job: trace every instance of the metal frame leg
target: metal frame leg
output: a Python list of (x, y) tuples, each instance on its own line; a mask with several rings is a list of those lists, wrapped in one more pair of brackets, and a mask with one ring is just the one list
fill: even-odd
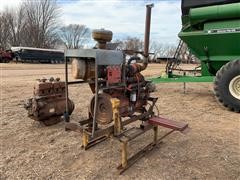
[(124, 142), (121, 142), (122, 147), (122, 151), (121, 164), (122, 168), (126, 168), (128, 164), (127, 153), (127, 148), (128, 142), (126, 141), (122, 141)]
[(153, 143), (156, 145), (158, 140), (158, 126), (155, 126), (153, 127), (154, 135)]
[(117, 136), (121, 133), (122, 129), (122, 125), (121, 118), (119, 111), (120, 100), (116, 98), (112, 98), (111, 100), (113, 112), (114, 129), (114, 135)]
[(82, 146), (85, 150), (88, 145), (89, 141), (89, 135), (84, 131), (83, 130), (82, 137)]

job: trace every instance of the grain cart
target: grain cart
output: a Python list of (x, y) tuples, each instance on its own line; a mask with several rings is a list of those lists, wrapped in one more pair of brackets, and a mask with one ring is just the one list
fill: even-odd
[[(201, 62), (201, 76), (190, 77), (174, 75), (168, 68), (168, 78), (166, 79), (157, 78), (152, 80), (156, 83), (163, 82), (206, 82), (214, 80), (214, 89), (217, 99), (226, 107), (233, 111), (240, 112), (240, 4), (239, 0), (203, 0), (199, 1), (187, 0), (182, 0), (182, 29), (179, 35), (180, 39), (187, 44), (190, 50)], [(171, 64), (170, 68), (174, 66)]]
[[(88, 83), (93, 95), (90, 101), (88, 110), (89, 118), (78, 123), (70, 122), (70, 118), (68, 115), (68, 107), (65, 114), (66, 123), (66, 130), (73, 130), (82, 133), (82, 148), (87, 149), (111, 136), (120, 141), (122, 149), (121, 163), (118, 168), (120, 174), (129, 167), (138, 159), (158, 145), (163, 138), (175, 131), (185, 132), (189, 125), (161, 117), (152, 109), (156, 106), (157, 98), (152, 95), (155, 89), (154, 84), (150, 81), (145, 79), (141, 72), (147, 68), (149, 55), (148, 51), (149, 47), (150, 25), (151, 9), (154, 5), (147, 5), (144, 51), (142, 54), (142, 63), (132, 63), (133, 60), (138, 60), (138, 57), (132, 57), (128, 60), (126, 60), (124, 52), (116, 50), (107, 50), (107, 42), (110, 42), (112, 38), (112, 32), (104, 29), (94, 30), (92, 35), (93, 39), (97, 41), (97, 45), (95, 49), (70, 49), (65, 52), (66, 59), (71, 59), (72, 63), (72, 76), (77, 80), (68, 82), (68, 67), (67, 60), (65, 60), (66, 69), (66, 87), (72, 84)], [(148, 145), (130, 158), (128, 158), (127, 147), (132, 140), (150, 130), (154, 130), (153, 142)], [(158, 126), (162, 126), (171, 130), (161, 138), (157, 138)], [(66, 88), (66, 101), (68, 100), (68, 88)], [(65, 102), (67, 107), (69, 103)]]

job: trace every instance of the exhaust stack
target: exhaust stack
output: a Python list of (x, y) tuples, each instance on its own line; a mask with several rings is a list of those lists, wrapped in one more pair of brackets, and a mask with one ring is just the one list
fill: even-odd
[(142, 71), (146, 69), (148, 65), (149, 48), (150, 31), (151, 19), (151, 10), (154, 6), (154, 4), (149, 4), (147, 5), (146, 6), (146, 14), (145, 27), (144, 44), (144, 50), (143, 54), (144, 56), (143, 61), (143, 65), (141, 67), (140, 71)]
[(150, 4), (146, 5), (146, 15), (145, 26), (145, 30), (144, 45), (144, 56), (147, 57), (148, 57), (149, 49), (149, 45), (150, 33), (151, 17), (151, 10), (154, 6), (154, 4)]

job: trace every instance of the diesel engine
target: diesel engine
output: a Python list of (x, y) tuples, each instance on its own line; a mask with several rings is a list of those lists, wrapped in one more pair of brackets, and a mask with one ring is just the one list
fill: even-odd
[[(121, 117), (129, 117), (138, 112), (143, 114), (146, 110), (147, 101), (149, 97), (151, 92), (155, 91), (155, 86), (149, 81), (145, 79), (141, 72), (141, 71), (145, 70), (148, 64), (148, 54), (143, 54), (142, 59), (137, 56), (132, 56), (127, 61), (124, 53), (119, 63), (114, 62), (114, 56), (115, 50), (111, 55), (113, 60), (107, 58), (108, 54), (107, 45), (107, 42), (111, 41), (112, 37), (112, 32), (104, 29), (99, 30), (94, 30), (92, 34), (94, 40), (98, 42), (95, 48), (107, 51), (100, 51), (105, 56), (99, 55), (98, 60), (89, 58), (85, 50), (86, 57), (80, 57), (72, 58), (72, 76), (76, 79), (82, 79), (87, 81), (93, 94), (95, 94), (90, 102), (89, 111), (92, 116), (94, 116), (94, 108), (96, 100), (95, 99), (97, 93), (96, 117), (97, 123), (104, 125), (111, 123), (112, 119), (112, 109), (111, 98), (116, 98), (120, 100), (120, 105), (119, 110)], [(122, 52), (119, 51), (116, 55), (115, 59), (117, 62), (117, 55)], [(141, 64), (137, 63), (137, 62), (141, 61)], [(96, 63), (98, 64), (96, 70)]]

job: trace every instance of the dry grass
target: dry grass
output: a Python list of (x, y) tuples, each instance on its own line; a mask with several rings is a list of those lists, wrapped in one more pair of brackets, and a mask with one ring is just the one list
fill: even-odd
[[(160, 148), (155, 150), (140, 160), (121, 176), (117, 176), (115, 167), (119, 164), (120, 156), (119, 143), (111, 138), (87, 151), (83, 151), (80, 147), (81, 143), (80, 135), (74, 132), (68, 132), (64, 131), (64, 122), (50, 127), (44, 127), (28, 118), (27, 114), (22, 105), (22, 101), (32, 96), (33, 86), (36, 78), (55, 76), (64, 77), (64, 65), (18, 64), (0, 64), (1, 68), (1, 130), (0, 134), (1, 142), (1, 175), (0, 179), (113, 179), (117, 178), (122, 179), (222, 179), (240, 179), (240, 133), (239, 135), (240, 121), (239, 114), (228, 111), (216, 102), (215, 98), (212, 91), (212, 84), (205, 83), (199, 84), (193, 83), (187, 85), (187, 93), (183, 95), (183, 86), (181, 83), (165, 84), (157, 84), (157, 92), (153, 94), (159, 97), (157, 105), (161, 114), (169, 118), (189, 123), (192, 131), (186, 136), (176, 132), (164, 141)], [(87, 85), (73, 85), (70, 89), (70, 96), (75, 103), (76, 107), (72, 117), (72, 121), (78, 121), (87, 117), (87, 106), (92, 95)], [(151, 134), (148, 133), (136, 139), (131, 146), (131, 152), (135, 149), (151, 141)], [(160, 74), (159, 70), (164, 68), (160, 65), (150, 65), (144, 75), (155, 75)], [(160, 136), (166, 130), (160, 130)]]

